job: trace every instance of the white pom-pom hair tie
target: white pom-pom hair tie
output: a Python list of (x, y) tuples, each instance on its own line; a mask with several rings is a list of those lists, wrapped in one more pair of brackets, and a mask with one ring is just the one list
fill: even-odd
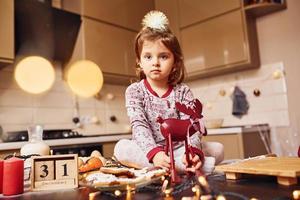
[(154, 29), (160, 30), (162, 31), (166, 31), (168, 28), (169, 23), (168, 19), (165, 14), (159, 11), (151, 11), (145, 15), (142, 21), (143, 28), (148, 27)]

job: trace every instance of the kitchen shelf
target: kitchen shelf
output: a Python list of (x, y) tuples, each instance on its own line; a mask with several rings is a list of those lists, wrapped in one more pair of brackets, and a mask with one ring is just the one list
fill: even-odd
[(286, 9), (286, 1), (281, 2), (283, 3), (261, 3), (246, 5), (244, 7), (245, 12), (249, 15), (256, 17), (260, 17), (271, 13), (276, 12), (281, 10)]

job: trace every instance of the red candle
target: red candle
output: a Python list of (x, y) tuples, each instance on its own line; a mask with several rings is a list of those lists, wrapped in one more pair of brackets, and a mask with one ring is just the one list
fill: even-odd
[(0, 194), (2, 194), (2, 187), (3, 183), (2, 185), (3, 181), (3, 160), (0, 160)]
[(7, 160), (4, 160), (3, 167), (3, 195), (14, 195), (23, 193), (24, 189), (24, 161), (21, 159), (14, 157)]

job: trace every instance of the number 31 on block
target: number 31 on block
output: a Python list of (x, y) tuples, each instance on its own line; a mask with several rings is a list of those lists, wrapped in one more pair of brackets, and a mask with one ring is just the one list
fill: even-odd
[(78, 187), (78, 173), (77, 168), (78, 170), (77, 158), (78, 158), (77, 154), (68, 154), (66, 155), (39, 156), (32, 157), (32, 161), (31, 188), (34, 191), (54, 189), (74, 188)]

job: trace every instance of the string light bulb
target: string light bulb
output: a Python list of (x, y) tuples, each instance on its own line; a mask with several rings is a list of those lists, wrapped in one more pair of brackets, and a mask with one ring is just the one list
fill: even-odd
[(132, 200), (133, 199), (133, 195), (135, 188), (134, 186), (128, 185), (126, 187), (126, 200)]
[(167, 189), (163, 192), (165, 193), (166, 197), (170, 197), (173, 190), (174, 189), (171, 188)]
[(115, 190), (114, 192), (115, 196), (119, 197), (121, 195), (121, 191), (119, 190)]
[(201, 197), (200, 195), (200, 200), (212, 200), (213, 199), (212, 195), (202, 195)]
[(94, 200), (96, 196), (100, 194), (101, 192), (102, 191), (99, 191), (95, 192), (89, 193), (89, 200)]
[(300, 200), (300, 190), (294, 190), (293, 193), (293, 199), (296, 200)]
[(218, 195), (216, 198), (216, 200), (226, 200), (226, 198), (222, 195)]
[(194, 185), (196, 186), (192, 187), (192, 191), (194, 192), (197, 199), (199, 198), (201, 194), (200, 187), (199, 185)]
[(198, 179), (199, 183), (203, 186), (205, 187), (209, 185), (208, 184), (206, 178), (203, 176), (199, 176)]

